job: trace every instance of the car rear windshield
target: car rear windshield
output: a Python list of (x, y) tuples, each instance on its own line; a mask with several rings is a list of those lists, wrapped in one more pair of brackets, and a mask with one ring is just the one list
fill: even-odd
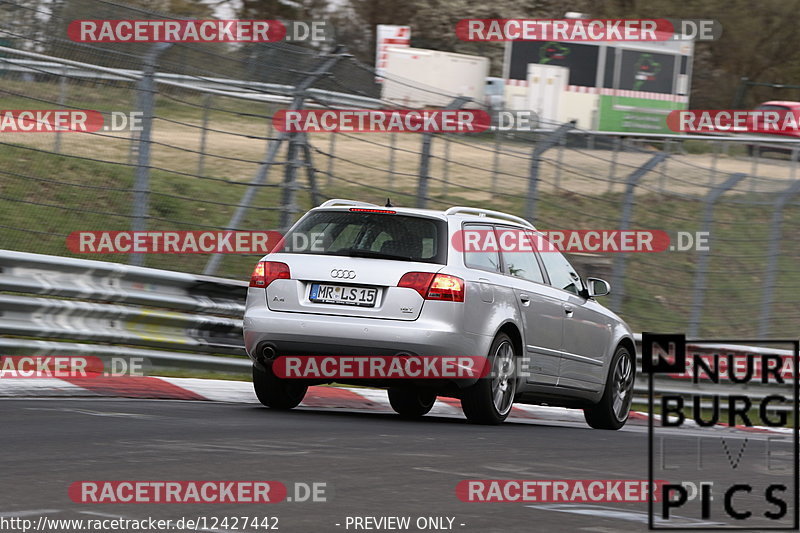
[(310, 214), (286, 235), (283, 252), (356, 257), (424, 262), (446, 264), (447, 237), (446, 222), (442, 220), (396, 214), (341, 211), (318, 211)]

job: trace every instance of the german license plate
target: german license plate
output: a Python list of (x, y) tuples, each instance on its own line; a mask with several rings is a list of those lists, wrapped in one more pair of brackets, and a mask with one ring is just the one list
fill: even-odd
[(311, 289), (309, 298), (312, 302), (369, 307), (374, 307), (377, 297), (377, 289), (373, 288), (345, 286), (338, 285), (320, 284), (311, 284)]

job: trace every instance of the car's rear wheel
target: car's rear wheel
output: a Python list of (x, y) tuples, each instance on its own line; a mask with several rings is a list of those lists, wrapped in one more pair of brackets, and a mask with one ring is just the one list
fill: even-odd
[(436, 394), (432, 392), (410, 389), (394, 388), (390, 388), (388, 392), (389, 401), (394, 411), (405, 418), (415, 418), (420, 417), (428, 413), (432, 408), (436, 400)]
[(270, 366), (262, 370), (254, 364), (252, 372), (254, 389), (257, 397), (262, 404), (273, 409), (292, 409), (301, 403), (307, 391), (308, 387), (295, 380), (282, 379), (274, 375)]
[(635, 364), (632, 356), (628, 349), (623, 346), (618, 346), (611, 364), (608, 377), (606, 383), (603, 396), (597, 404), (584, 409), (584, 416), (586, 421), (592, 428), (599, 429), (617, 430), (624, 426), (628, 418), (632, 399), (635, 376)]
[(492, 425), (502, 423), (511, 412), (517, 387), (516, 372), (516, 362), (513, 343), (508, 335), (500, 332), (493, 342), (488, 356), (491, 370), (489, 377), (479, 379), (476, 383), (462, 392), (461, 403), (464, 414), (471, 423)]

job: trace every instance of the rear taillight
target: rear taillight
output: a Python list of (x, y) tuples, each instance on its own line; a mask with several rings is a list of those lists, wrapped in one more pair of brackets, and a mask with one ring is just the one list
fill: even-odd
[(354, 208), (350, 208), (351, 213), (352, 212), (374, 213), (387, 214), (396, 214), (396, 211), (392, 210), (376, 209)]
[(276, 279), (290, 279), (290, 270), (287, 264), (281, 262), (261, 261), (256, 266), (251, 276), (249, 287), (266, 288)]
[(460, 302), (464, 302), (465, 288), (465, 283), (463, 279), (451, 275), (420, 272), (410, 272), (403, 275), (397, 287), (411, 288), (415, 290), (426, 300), (438, 300)]
[(434, 273), (416, 272), (408, 272), (402, 276), (398, 284), (398, 287), (412, 288), (418, 292), (423, 298), (427, 297), (428, 290), (435, 275)]
[(436, 300), (443, 300), (459, 302), (463, 302), (465, 293), (465, 283), (463, 279), (454, 276), (442, 274), (437, 274), (434, 278), (428, 290), (427, 299)]

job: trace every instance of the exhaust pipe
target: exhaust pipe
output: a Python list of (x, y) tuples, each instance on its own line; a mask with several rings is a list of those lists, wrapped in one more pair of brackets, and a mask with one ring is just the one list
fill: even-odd
[(271, 363), (277, 357), (277, 353), (275, 349), (272, 345), (264, 345), (258, 353), (257, 359), (259, 363), (264, 364)]

